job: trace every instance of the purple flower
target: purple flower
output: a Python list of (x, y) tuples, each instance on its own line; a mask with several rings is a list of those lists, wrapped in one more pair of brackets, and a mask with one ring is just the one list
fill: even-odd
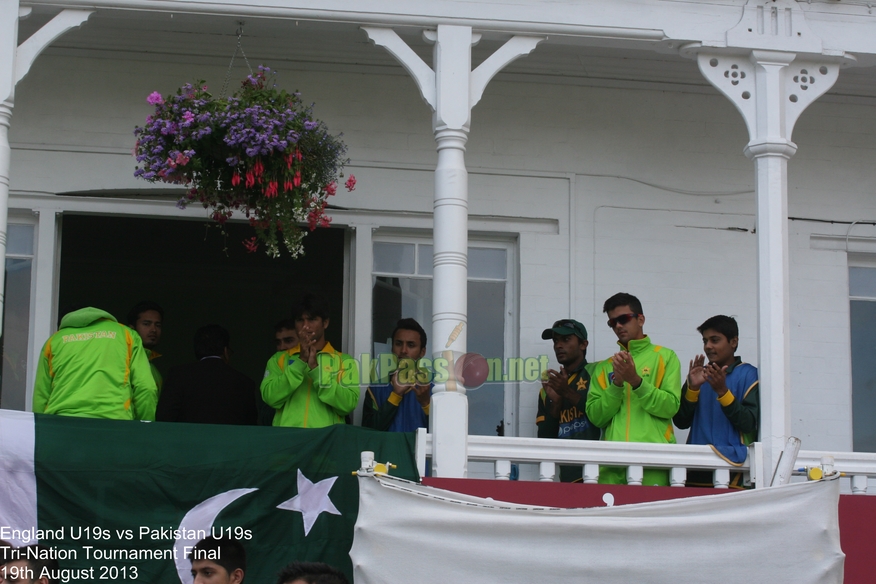
[(304, 129), (308, 131), (312, 131), (318, 127), (318, 123), (317, 122), (309, 121), (305, 121), (304, 124)]
[(163, 97), (160, 93), (156, 91), (151, 93), (147, 98), (147, 102), (152, 105), (159, 105), (164, 103)]

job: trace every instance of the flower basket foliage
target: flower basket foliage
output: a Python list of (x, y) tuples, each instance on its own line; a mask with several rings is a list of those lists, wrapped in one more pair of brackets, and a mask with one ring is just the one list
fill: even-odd
[[(299, 94), (277, 89), (270, 68), (260, 66), (257, 73), (246, 78), (238, 92), (228, 98), (214, 98), (203, 83), (183, 85), (174, 96), (163, 97), (155, 91), (146, 100), (156, 108), (143, 127), (135, 127), (137, 168), (134, 175), (148, 181), (187, 185), (191, 190), (176, 204), (181, 208), (198, 203), (213, 210), (212, 219), (223, 225), (237, 211), (241, 212), (255, 229), (256, 236), (243, 242), (249, 252), (255, 252), (261, 242), (270, 256), (280, 256), (280, 240), (294, 258), (303, 254), (304, 224), (311, 230), (329, 225), (330, 219), (325, 213), (327, 198), (335, 194), (338, 178), (343, 176), (346, 148), (339, 136), (332, 136), (323, 122), (312, 118), (312, 106), (303, 106)], [(351, 175), (345, 184), (349, 191), (355, 188), (355, 178)]]

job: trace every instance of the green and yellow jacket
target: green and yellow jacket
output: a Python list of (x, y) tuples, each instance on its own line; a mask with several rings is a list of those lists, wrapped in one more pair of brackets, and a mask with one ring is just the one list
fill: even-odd
[(310, 369), (307, 363), (300, 359), (300, 346), (276, 354), (268, 361), (265, 375), (260, 387), (262, 397), (265, 403), (276, 410), (273, 421), (274, 426), (318, 428), (346, 422), (344, 417), (355, 409), (359, 398), (359, 375), (357, 362), (348, 355), (335, 350), (329, 342), (317, 355), (317, 367)]
[(44, 345), (37, 368), (33, 399), (33, 412), (86, 417), (133, 420), (154, 420), (157, 398), (157, 390), (142, 342), (137, 334), (104, 311), (89, 307), (69, 313), (63, 317), (58, 331)]
[[(620, 387), (613, 384), (611, 358), (594, 364), (591, 370), (591, 385), (586, 404), (586, 414), (593, 424), (603, 429), (603, 440), (629, 442), (676, 443), (672, 422), (672, 418), (679, 409), (681, 390), (680, 363), (675, 353), (671, 350), (652, 343), (646, 335), (643, 339), (629, 341), (629, 348), (620, 346), (629, 351), (636, 365), (637, 374), (643, 379), (641, 385), (635, 389), (627, 383)], [(626, 483), (625, 469), (615, 467), (601, 467), (600, 472), (600, 483)], [(646, 469), (643, 485), (668, 484), (668, 470)]]

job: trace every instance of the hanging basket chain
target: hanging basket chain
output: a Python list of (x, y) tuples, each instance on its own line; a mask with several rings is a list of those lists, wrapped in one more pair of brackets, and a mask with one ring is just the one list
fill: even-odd
[(229, 82), (235, 59), (239, 51), (244, 59), (251, 77), (253, 75), (253, 71), (242, 47), (241, 40), (245, 23), (244, 21), (238, 21), (238, 28), (236, 32), (237, 36), (237, 42), (235, 51), (231, 58), (230, 64), (224, 80), (220, 96), (220, 98), (224, 99), (226, 95), (227, 89)]

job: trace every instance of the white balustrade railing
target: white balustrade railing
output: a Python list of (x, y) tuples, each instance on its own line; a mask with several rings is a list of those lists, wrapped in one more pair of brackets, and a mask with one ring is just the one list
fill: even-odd
[[(600, 465), (627, 467), (627, 484), (641, 485), (644, 467), (670, 469), (670, 486), (683, 487), (689, 469), (712, 471), (716, 488), (729, 488), (731, 472), (742, 472), (746, 482), (758, 487), (768, 486), (772, 478), (764, 473), (761, 447), (759, 443), (749, 445), (749, 458), (740, 466), (734, 466), (715, 454), (711, 447), (703, 445), (659, 444), (506, 437), (469, 435), (467, 439), (468, 461), (493, 463), (496, 480), (510, 480), (513, 463), (537, 464), (539, 481), (556, 481), (557, 465), (581, 465), (583, 472), (583, 483), (596, 484)], [(868, 477), (876, 477), (876, 454), (866, 453), (801, 451), (794, 466), (795, 475), (805, 475), (809, 468), (818, 467), (827, 472), (835, 470), (850, 478), (852, 494), (866, 494)], [(425, 476), (427, 459), (432, 453), (432, 436), (423, 428), (417, 434), (416, 449), (417, 465), (421, 476)], [(830, 457), (834, 460), (831, 470)]]
[[(688, 469), (713, 471), (716, 488), (728, 488), (732, 471), (742, 472), (746, 475), (756, 476), (750, 467), (748, 460), (741, 466), (731, 465), (715, 454), (711, 447), (698, 445), (675, 445), (530, 438), (500, 437), (468, 435), (468, 462), (489, 462), (494, 464), (496, 480), (510, 480), (512, 463), (535, 463), (539, 465), (539, 481), (555, 481), (558, 465), (582, 465), (584, 483), (596, 484), (600, 465), (622, 466), (627, 467), (627, 484), (641, 485), (644, 467), (670, 469), (670, 485), (683, 488)], [(432, 454), (432, 436), (424, 429), (420, 429), (417, 435), (417, 464), (421, 477), (425, 475), (427, 457)]]
[(876, 478), (876, 453), (844, 452), (811, 451), (801, 450), (798, 455), (794, 467), (797, 474), (806, 474), (807, 469), (832, 466), (833, 470), (840, 472), (844, 476), (850, 477), (850, 486), (852, 494), (867, 494), (869, 477)]

